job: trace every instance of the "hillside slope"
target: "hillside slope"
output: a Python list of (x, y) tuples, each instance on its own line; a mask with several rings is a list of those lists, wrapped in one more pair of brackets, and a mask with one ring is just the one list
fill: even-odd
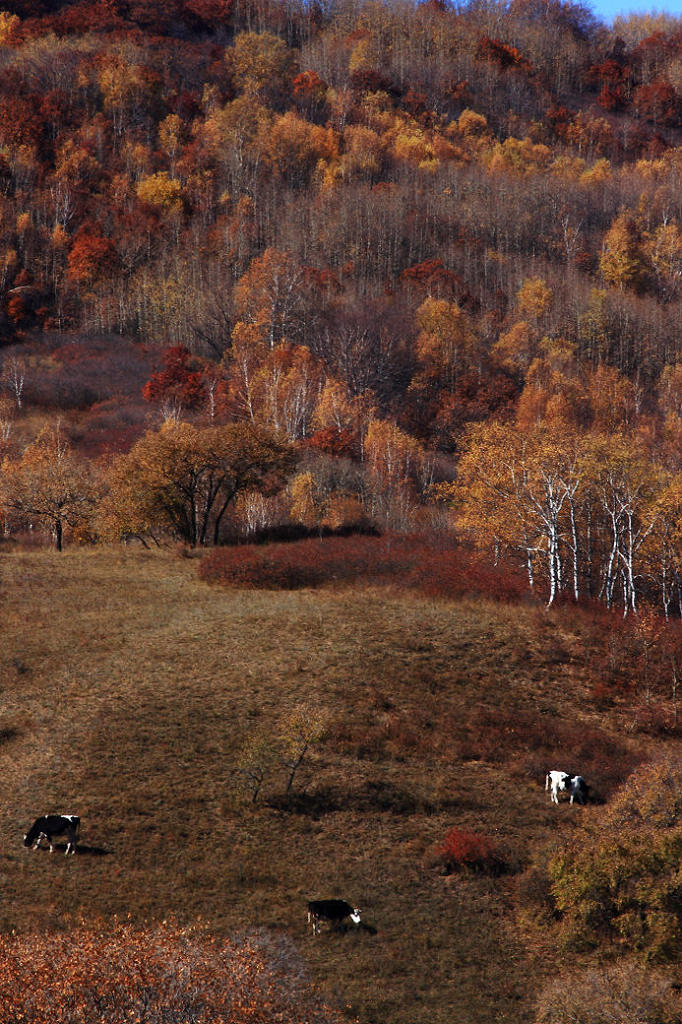
[[(477, 602), (436, 602), (379, 588), (283, 593), (220, 590), (197, 581), (196, 561), (158, 552), (95, 550), (3, 553), (0, 560), (2, 621), (0, 753), (5, 808), (0, 823), (0, 929), (57, 930), (118, 915), (143, 920), (203, 921), (214, 933), (231, 935), (260, 928), (289, 934), (329, 998), (366, 1022), (531, 1020), (534, 998), (553, 964), (543, 956), (541, 935), (522, 935), (532, 862), (581, 818), (600, 809), (550, 805), (540, 782), (549, 762), (575, 752), (604, 788), (646, 752), (607, 722), (581, 709), (581, 651), (576, 635), (559, 636), (557, 622), (538, 609)], [(326, 737), (312, 748), (285, 802), (282, 778), (274, 772), (257, 804), (240, 794), (235, 770), (245, 740), (264, 729), (276, 735), (296, 706), (326, 713)], [(509, 870), (501, 875), (441, 873), (433, 851), (454, 825), (488, 836), (503, 853)], [(24, 850), (21, 836), (35, 815), (53, 810), (78, 812), (83, 820), (80, 853), (72, 858)], [(345, 896), (362, 908), (364, 921), (378, 930), (312, 937), (304, 917), (307, 898)]]

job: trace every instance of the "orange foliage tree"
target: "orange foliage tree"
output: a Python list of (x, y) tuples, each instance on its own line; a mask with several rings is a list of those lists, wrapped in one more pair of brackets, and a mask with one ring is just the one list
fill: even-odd
[(119, 1024), (124, 1021), (151, 1024), (209, 1024), (273, 1024), (340, 1024), (343, 1016), (325, 1005), (315, 990), (300, 982), (301, 964), (292, 947), (285, 942), (253, 936), (237, 940), (219, 940), (197, 929), (168, 922), (139, 929), (130, 924), (116, 921), (103, 927), (77, 927), (70, 932), (55, 934), (4, 935), (0, 939), (0, 1001), (2, 1019), (32, 1024)]

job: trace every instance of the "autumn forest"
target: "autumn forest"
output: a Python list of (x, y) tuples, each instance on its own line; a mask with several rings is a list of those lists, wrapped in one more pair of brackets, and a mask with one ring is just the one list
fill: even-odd
[[(44, 525), (60, 545), (65, 529), (83, 538), (174, 536), (190, 546), (291, 523), (310, 530), (373, 527), (407, 532), (456, 521), (462, 538), (524, 567), (530, 587), (547, 596), (595, 597), (634, 610), (640, 597), (656, 600), (667, 613), (681, 611), (682, 375), (679, 334), (682, 272), (682, 27), (674, 17), (634, 15), (607, 29), (579, 4), (517, 0), (509, 4), (234, 2), (226, 0), (156, 3), (6, 4), (0, 20), (0, 243), (5, 530)], [(187, 452), (202, 449), (186, 508), (174, 508)], [(74, 478), (64, 494), (47, 495), (46, 465)], [(169, 491), (158, 473), (168, 458), (176, 459)], [(251, 452), (236, 469), (242, 442)]]
[[(680, 939), (682, 592), (682, 18), (658, 12), (598, 21), (587, 4), (553, 0), (4, 0), (0, 12), (0, 755), (7, 787), (0, 842), (0, 1023), (129, 1020), (416, 1024), (681, 1022)], [(58, 810), (78, 811), (89, 834), (68, 868), (16, 844), (15, 827), (49, 798)], [(357, 899), (369, 915), (362, 928), (311, 937), (300, 908), (314, 894)], [(592, 809), (544, 800), (545, 771), (565, 766), (589, 779)], [(50, 730), (53, 722), (75, 738), (68, 754)], [(187, 800), (201, 817), (188, 826)], [(553, 979), (555, 954), (567, 973)]]

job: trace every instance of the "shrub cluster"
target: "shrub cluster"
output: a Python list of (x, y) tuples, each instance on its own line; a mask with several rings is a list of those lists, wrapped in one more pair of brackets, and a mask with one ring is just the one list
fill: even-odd
[(507, 569), (491, 567), (454, 543), (431, 538), (388, 535), (380, 537), (356, 535), (343, 537), (311, 538), (294, 542), (236, 546), (214, 549), (202, 559), (199, 576), (206, 581), (233, 587), (272, 589), (293, 589), (364, 580), (370, 583), (388, 583), (408, 589), (417, 589), (433, 597), (453, 598), (465, 596), (476, 596), (505, 601), (517, 601), (525, 598), (527, 587), (522, 578)]
[(481, 759), (495, 763), (503, 763), (520, 756), (528, 774), (540, 778), (554, 765), (566, 765), (568, 769), (584, 775), (589, 782), (593, 797), (604, 798), (609, 796), (643, 759), (644, 754), (598, 728), (557, 716), (552, 718), (537, 711), (503, 706), (480, 706), (465, 722), (453, 723), (453, 729), (459, 733), (459, 756), (468, 759)]
[(325, 1006), (302, 980), (302, 963), (287, 943), (258, 936), (219, 941), (193, 929), (180, 928), (170, 923), (142, 929), (116, 923), (101, 929), (78, 928), (67, 934), (3, 935), (0, 939), (0, 1022), (31, 1024), (120, 1024), (121, 1020), (154, 1024), (252, 1024), (341, 1024), (341, 1016)]
[(598, 821), (587, 822), (580, 826), (573, 840), (550, 864), (553, 896), (562, 918), (563, 939), (569, 947), (587, 949), (616, 944), (648, 958), (664, 961), (677, 959), (682, 951), (682, 905), (679, 898), (682, 851), (682, 765), (678, 762), (665, 761), (642, 767), (627, 780)]
[(680, 1024), (682, 1020), (682, 1002), (678, 988), (674, 986), (670, 977), (661, 970), (646, 969), (627, 961), (605, 967), (587, 969), (579, 974), (563, 973), (548, 984), (538, 999), (535, 1024), (649, 1024)]

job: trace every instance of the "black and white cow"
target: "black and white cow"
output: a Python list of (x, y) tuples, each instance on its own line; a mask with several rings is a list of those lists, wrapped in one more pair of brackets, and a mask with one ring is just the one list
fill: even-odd
[(66, 854), (76, 854), (76, 841), (80, 825), (80, 817), (72, 814), (49, 814), (38, 817), (24, 837), (24, 846), (36, 850), (44, 839), (48, 841), (50, 853), (53, 853), (53, 838), (57, 836), (67, 836)]
[(547, 773), (546, 778), (545, 790), (551, 791), (551, 799), (554, 804), (559, 804), (558, 793), (567, 791), (572, 805), (576, 799), (582, 806), (586, 801), (589, 787), (581, 775), (573, 775), (564, 771), (554, 770)]
[(347, 901), (340, 899), (326, 899), (308, 901), (308, 923), (312, 924), (313, 934), (319, 934), (320, 929), (319, 925), (321, 920), (328, 920), (332, 928), (337, 928), (349, 917), (354, 924), (359, 925), (361, 919), (359, 910), (351, 906)]

